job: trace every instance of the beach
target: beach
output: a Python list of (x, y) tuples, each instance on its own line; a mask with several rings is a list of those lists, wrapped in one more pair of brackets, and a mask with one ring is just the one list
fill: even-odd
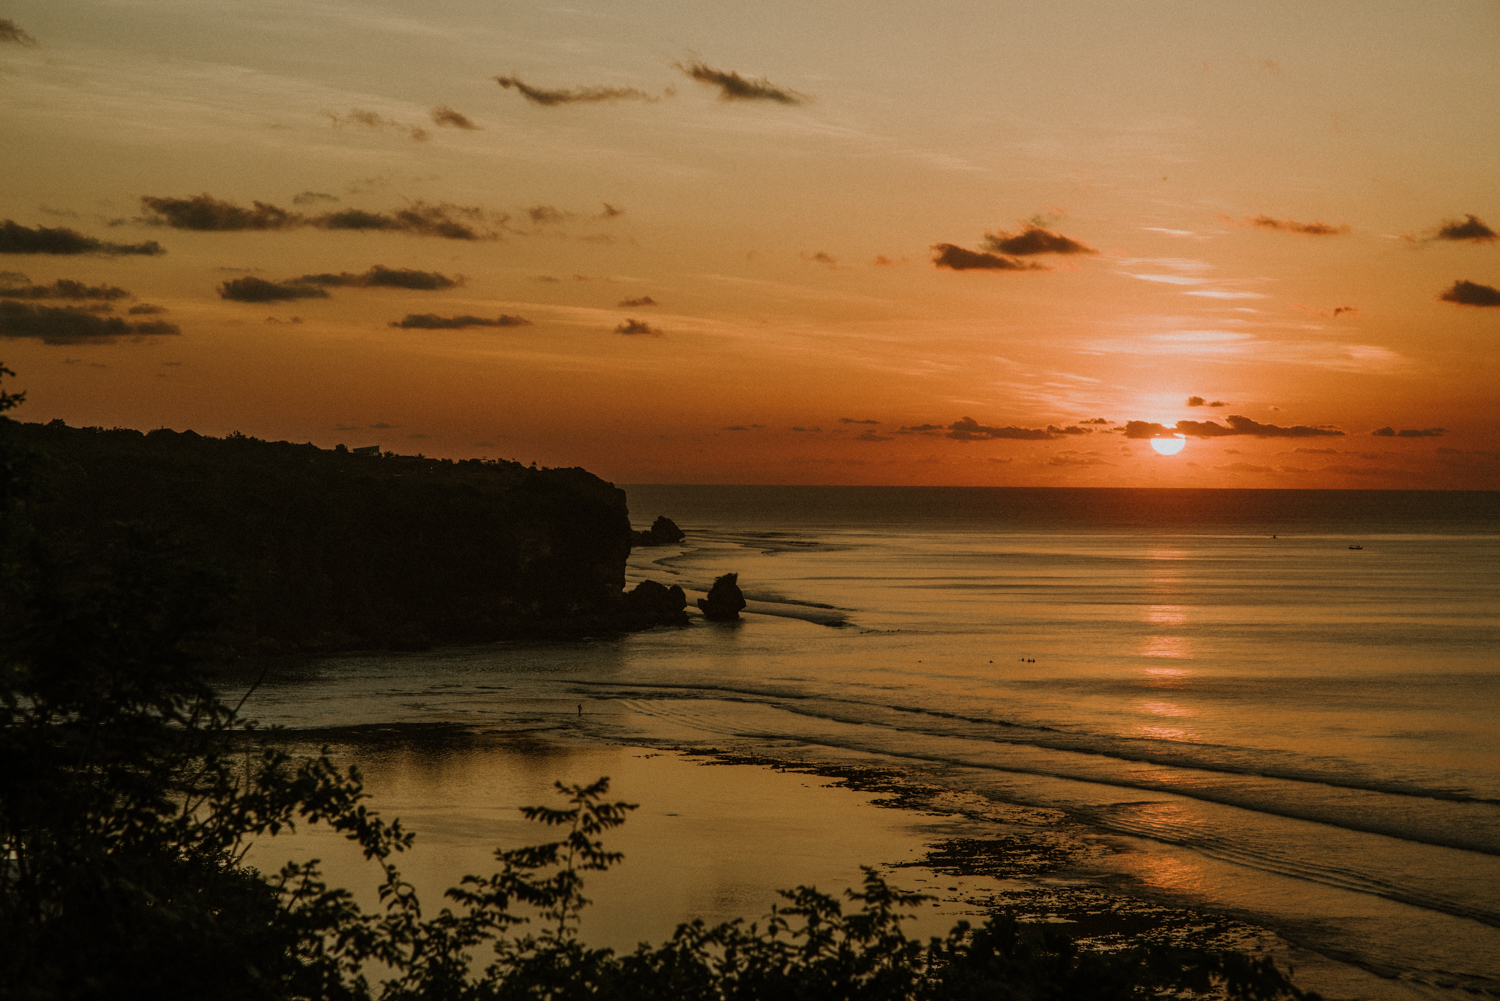
[(866, 863), (906, 888), (937, 891), (912, 934), (929, 935), (999, 899), (1028, 914), (1093, 921), (1103, 937), (1206, 927), (1297, 967), (1297, 983), (1331, 997), (1443, 997), (1495, 987), (1499, 962), (1495, 720), (1496, 536), (1482, 519), (1440, 529), (1410, 520), (1335, 522), (1317, 510), (1272, 524), (1058, 525), (1008, 515), (1005, 524), (820, 519), (804, 492), (800, 521), (784, 510), (713, 512), (723, 496), (631, 488), (637, 522), (669, 512), (690, 532), (685, 545), (634, 551), (629, 574), (704, 591), (719, 572), (737, 571), (752, 605), (740, 622), (568, 643), (510, 644), (398, 655), (355, 655), (285, 667), (254, 693), (246, 711), (311, 747), (320, 737), (365, 771), (377, 807), (419, 831), (413, 881), (433, 895), (466, 872), (485, 872), (491, 850), (539, 840), (513, 808), (546, 801), (551, 781), (586, 782), (608, 773), (620, 798), (643, 804), (619, 833), (627, 861), (590, 887), (599, 942), (617, 948), (664, 937), (679, 920), (761, 919), (781, 888), (809, 882), (828, 892), (856, 884)]

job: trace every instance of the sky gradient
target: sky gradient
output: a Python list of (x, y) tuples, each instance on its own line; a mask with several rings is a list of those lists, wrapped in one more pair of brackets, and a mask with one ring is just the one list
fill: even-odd
[[(0, 223), (0, 355), (29, 397), (19, 419), (180, 430), (585, 467), (616, 482), (1424, 488), (1500, 489), (1500, 8), (1488, 0), (1426, 3), (695, 4), (134, 0), (0, 0)], [(1176, 456), (1156, 455), (1149, 438), (1182, 433), (1188, 443)]]

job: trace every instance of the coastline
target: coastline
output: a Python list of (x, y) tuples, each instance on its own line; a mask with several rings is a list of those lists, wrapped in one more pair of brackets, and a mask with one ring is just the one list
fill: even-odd
[[(581, 717), (559, 706), (550, 717), (515, 718), (502, 728), (463, 724), (382, 724), (277, 731), (275, 739), (306, 753), (323, 744), (362, 766), (375, 808), (418, 832), (418, 850), (399, 862), (431, 910), (464, 873), (487, 873), (490, 850), (545, 840), (547, 831), (519, 820), (515, 806), (544, 802), (551, 781), (588, 781), (613, 771), (611, 795), (640, 805), (608, 845), (627, 854), (618, 870), (589, 876), (584, 940), (622, 952), (641, 941), (662, 942), (680, 921), (763, 921), (780, 890), (804, 883), (835, 894), (859, 886), (860, 866), (868, 865), (901, 889), (933, 894), (904, 928), (911, 938), (943, 935), (960, 919), (976, 924), (995, 909), (1026, 919), (1063, 923), (1094, 947), (1109, 949), (1142, 939), (1271, 955), (1301, 988), (1335, 999), (1379, 1001), (1434, 997), (1432, 988), (1342, 962), (1277, 933), (1242, 907), (1204, 899), (1203, 887), (1182, 886), (1174, 895), (1139, 879), (1142, 868), (1184, 868), (1181, 849), (1098, 833), (1060, 812), (995, 800), (946, 784), (941, 770), (913, 769), (910, 762), (825, 748), (747, 741), (730, 746), (639, 737), (618, 743), (607, 700), (594, 699)], [(354, 858), (341, 858), (337, 836), (316, 830), (258, 845), (250, 858), (268, 869), (289, 857), (322, 856), (331, 882), (353, 888), (363, 907), (375, 907), (372, 873)]]

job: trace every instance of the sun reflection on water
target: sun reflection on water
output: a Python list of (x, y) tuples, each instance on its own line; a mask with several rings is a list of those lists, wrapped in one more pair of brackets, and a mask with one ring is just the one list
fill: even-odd
[(1141, 656), (1149, 657), (1190, 659), (1192, 655), (1191, 641), (1186, 637), (1178, 636), (1153, 636), (1147, 637), (1140, 652)]

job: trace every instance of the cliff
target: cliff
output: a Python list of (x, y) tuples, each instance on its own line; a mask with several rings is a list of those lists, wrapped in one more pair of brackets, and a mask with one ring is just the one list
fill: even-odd
[(515, 637), (574, 636), (642, 625), (621, 613), (625, 563), (632, 539), (624, 492), (581, 469), (539, 469), (509, 462), (367, 455), (233, 435), (219, 440), (187, 431), (83, 428), (4, 422), (10, 446), (33, 456), (33, 488), (25, 509), (36, 537), (60, 541), (76, 557), (106, 550), (125, 528), (142, 526), (180, 538), (199, 561), (221, 573), (230, 588), (214, 643), (227, 653), (317, 652), (368, 647), (407, 648)]

